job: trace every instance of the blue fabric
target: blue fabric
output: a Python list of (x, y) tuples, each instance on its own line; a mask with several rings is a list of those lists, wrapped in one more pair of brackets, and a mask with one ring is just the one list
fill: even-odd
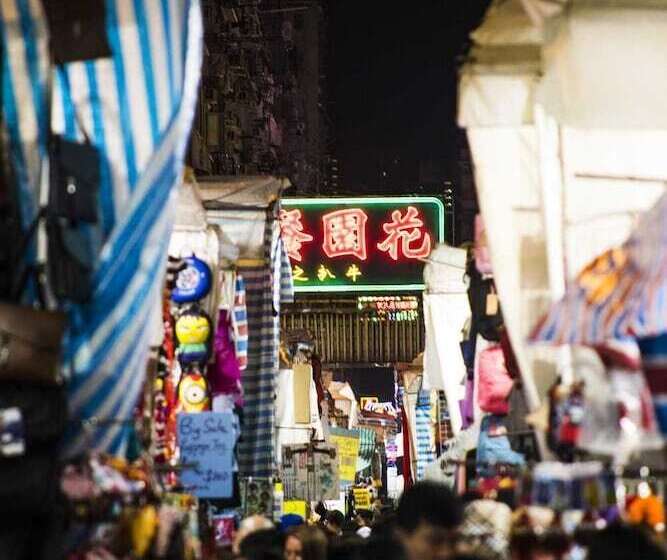
[(416, 407), (417, 454), (417, 480), (422, 480), (427, 466), (435, 460), (435, 451), (432, 445), (431, 428), (431, 415), (430, 392), (425, 390), (420, 390), (417, 400)]
[[(81, 138), (81, 125), (102, 156), (102, 180), (98, 213), (102, 217), (100, 229), (87, 232), (88, 247), (80, 250), (94, 256), (93, 298), (89, 304), (68, 307), (70, 326), (63, 353), (70, 370), (70, 412), (73, 422), (67, 435), (65, 455), (76, 455), (84, 450), (123, 453), (129, 433), (122, 423), (100, 423), (92, 433), (84, 433), (81, 421), (93, 417), (103, 420), (123, 420), (130, 417), (141, 391), (148, 354), (150, 315), (158, 299), (173, 216), (168, 204), (173, 187), (181, 180), (183, 160), (196, 101), (201, 59), (202, 30), (199, 0), (106, 0), (107, 30), (112, 54), (111, 59), (72, 63), (60, 67), (53, 82), (52, 131), (70, 138)], [(30, 224), (39, 204), (40, 171), (46, 151), (47, 80), (51, 68), (47, 48), (46, 21), (39, 2), (27, 0), (9, 0), (0, 6), (0, 41), (5, 52), (22, 52), (24, 57), (4, 57), (2, 111), (9, 132), (10, 148), (19, 186), (22, 223)], [(163, 33), (168, 24), (171, 33)]]
[(504, 423), (502, 417), (493, 415), (487, 415), (482, 421), (477, 450), (477, 462), (481, 464), (494, 464), (523, 465), (525, 462), (523, 455), (512, 450), (510, 444), (509, 440), (506, 435), (493, 436), (489, 433), (504, 428)]

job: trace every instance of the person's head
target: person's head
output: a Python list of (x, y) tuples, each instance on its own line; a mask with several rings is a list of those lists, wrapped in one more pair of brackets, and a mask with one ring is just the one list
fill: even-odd
[(373, 514), (370, 510), (364, 509), (357, 510), (356, 520), (357, 524), (361, 527), (370, 527), (373, 522)]
[(233, 551), (237, 556), (240, 552), (240, 543), (248, 536), (254, 532), (262, 530), (273, 529), (274, 527), (273, 523), (268, 519), (262, 516), (256, 515), (244, 519), (241, 523), (234, 539), (233, 548), (232, 546)]
[(411, 560), (447, 560), (454, 554), (457, 527), (463, 521), (462, 505), (459, 499), (449, 488), (442, 484), (430, 481), (423, 481), (416, 484), (404, 493), (398, 505), (396, 518), (397, 532), (402, 541)]
[(344, 521), (344, 515), (340, 511), (336, 510), (332, 510), (327, 512), (325, 519), (325, 527), (329, 533), (335, 536), (338, 536), (342, 534), (342, 532)]
[(637, 528), (616, 524), (610, 526), (599, 532), (591, 543), (588, 552), (588, 560), (666, 560), (667, 556), (664, 549), (650, 538), (647, 533)]
[(282, 560), (283, 556), (283, 545), (282, 536), (278, 530), (274, 529), (260, 529), (249, 534), (240, 542), (239, 549), (240, 556), (245, 560)]
[(379, 537), (375, 535), (374, 529), (372, 536), (368, 539), (364, 548), (364, 560), (408, 560), (408, 556), (402, 543), (395, 535), (385, 534)]
[(327, 553), (327, 540), (325, 535), (322, 530), (317, 527), (303, 525), (289, 530), (285, 539), (284, 556), (284, 560), (325, 560)]
[(329, 547), (329, 551), (327, 556), (327, 560), (365, 560), (364, 549), (364, 540), (357, 537), (344, 537), (346, 538), (335, 539)]

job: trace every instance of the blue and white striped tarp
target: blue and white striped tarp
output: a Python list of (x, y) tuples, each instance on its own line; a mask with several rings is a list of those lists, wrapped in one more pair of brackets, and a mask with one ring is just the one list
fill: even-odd
[[(102, 177), (99, 205), (102, 227), (90, 230), (90, 247), (100, 253), (94, 276), (94, 295), (90, 304), (70, 308), (71, 326), (65, 350), (66, 361), (72, 365), (70, 388), (70, 413), (73, 421), (93, 418), (121, 420), (130, 417), (139, 395), (144, 377), (149, 345), (149, 317), (159, 298), (172, 222), (170, 195), (182, 176), (182, 165), (196, 101), (201, 61), (202, 26), (199, 0), (106, 0), (107, 31), (112, 58), (67, 64), (53, 72), (52, 129), (71, 139), (83, 139), (80, 125), (103, 156)], [(45, 156), (48, 131), (47, 86), (49, 69), (45, 20), (39, 0), (0, 0), (0, 39), (7, 56), (3, 60), (3, 114), (6, 121), (21, 192), (21, 209), (24, 222), (28, 224), (39, 205), (40, 164)], [(89, 450), (122, 452), (128, 427), (120, 423), (103, 424), (88, 437), (75, 421), (66, 441), (66, 456)]]
[(415, 412), (417, 440), (416, 444), (417, 458), (417, 480), (423, 480), (426, 467), (435, 460), (435, 452), (433, 444), (431, 425), (431, 412), (430, 391), (426, 390), (420, 390), (417, 399)]

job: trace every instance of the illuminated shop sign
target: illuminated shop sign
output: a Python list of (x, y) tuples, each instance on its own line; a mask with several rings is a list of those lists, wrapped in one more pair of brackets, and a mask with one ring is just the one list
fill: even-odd
[(419, 301), (417, 296), (361, 296), (357, 298), (357, 306), (359, 310), (368, 313), (372, 320), (387, 321), (416, 321), (419, 317)]
[(280, 220), (283, 239), (292, 264), (295, 288), (299, 292), (333, 292), (423, 290), (423, 261), (435, 245), (444, 240), (444, 207), (439, 199), (432, 197), (374, 197), (370, 198), (339, 198), (283, 199)]

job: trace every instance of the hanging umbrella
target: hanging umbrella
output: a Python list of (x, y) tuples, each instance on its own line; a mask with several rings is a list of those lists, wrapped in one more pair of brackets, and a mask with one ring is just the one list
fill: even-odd
[(667, 193), (662, 195), (654, 207), (644, 214), (639, 225), (622, 246), (608, 250), (596, 258), (583, 269), (568, 287), (565, 294), (538, 323), (529, 337), (530, 342), (542, 342), (557, 345), (569, 344), (588, 345), (599, 345), (611, 340), (648, 337), (667, 332), (667, 225)]

